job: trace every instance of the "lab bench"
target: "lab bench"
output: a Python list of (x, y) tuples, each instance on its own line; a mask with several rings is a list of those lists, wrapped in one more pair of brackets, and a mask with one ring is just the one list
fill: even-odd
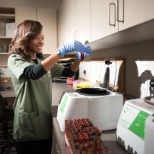
[[(52, 85), (52, 102), (51, 107), (52, 105), (53, 123), (54, 130), (53, 137), (53, 144), (52, 146), (53, 150), (52, 154), (56, 154), (57, 149), (59, 153), (62, 154), (66, 154), (65, 150), (64, 137), (64, 133), (60, 131), (59, 125), (56, 116), (57, 118), (57, 113), (58, 105), (64, 92), (67, 91), (75, 91), (72, 87), (72, 86), (65, 83), (51, 83)], [(113, 131), (104, 131), (102, 135), (102, 139), (103, 141), (111, 151), (112, 153), (113, 154), (125, 154), (127, 153), (124, 149), (116, 140), (116, 130), (111, 130)], [(15, 94), (13, 90), (9, 90), (1, 92), (2, 96), (7, 99), (10, 98), (15, 98)]]
[[(53, 137), (53, 147), (52, 147), (54, 152), (51, 154), (56, 154), (56, 150), (57, 151), (58, 151), (57, 153), (62, 154), (66, 154), (65, 150), (64, 137), (64, 132), (61, 132), (57, 119), (57, 111), (58, 105), (60, 102), (62, 96), (65, 90), (66, 91), (75, 91), (72, 87), (72, 86), (65, 83), (52, 83), (52, 106), (53, 122), (54, 132)], [(102, 135), (102, 139), (103, 141), (111, 151), (112, 153), (113, 154), (125, 154), (127, 153), (123, 147), (116, 141), (116, 130), (112, 130), (110, 131), (103, 131)]]

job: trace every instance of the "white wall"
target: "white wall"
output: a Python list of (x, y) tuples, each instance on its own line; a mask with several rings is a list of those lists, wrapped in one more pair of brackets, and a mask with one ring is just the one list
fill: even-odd
[(93, 52), (92, 55), (87, 58), (87, 59), (96, 58), (102, 58), (111, 57), (115, 58), (118, 57), (122, 57), (126, 58), (126, 64), (125, 68), (126, 78), (126, 93), (133, 96), (138, 97), (142, 96), (141, 95), (141, 90), (140, 92), (141, 84), (141, 79), (142, 78), (138, 77), (138, 71), (137, 66), (135, 62), (136, 60), (147, 61), (154, 61), (154, 40), (150, 40), (152, 41), (143, 42), (129, 45), (103, 50)]

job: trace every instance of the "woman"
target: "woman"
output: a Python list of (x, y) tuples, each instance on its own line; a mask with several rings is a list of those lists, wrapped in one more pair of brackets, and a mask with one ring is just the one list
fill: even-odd
[[(14, 125), (13, 136), (16, 142), (16, 148), (18, 154), (51, 154), (52, 136), (52, 127), (51, 104), (51, 90), (50, 83), (52, 77), (65, 76), (65, 77), (72, 76), (79, 66), (80, 62), (80, 55), (83, 51), (85, 56), (89, 55), (91, 52), (91, 47), (82, 45), (79, 41), (73, 41), (63, 45), (58, 48), (56, 52), (45, 59), (43, 58), (42, 53), (44, 43), (44, 39), (43, 28), (40, 22), (31, 20), (26, 20), (18, 25), (13, 37), (12, 41), (11, 54), (8, 59), (8, 66), (11, 75), (14, 88), (16, 94), (16, 98), (14, 104), (14, 110), (15, 114), (14, 119)], [(57, 61), (66, 54), (77, 50), (76, 57), (77, 57), (69, 68), (56, 64)]]

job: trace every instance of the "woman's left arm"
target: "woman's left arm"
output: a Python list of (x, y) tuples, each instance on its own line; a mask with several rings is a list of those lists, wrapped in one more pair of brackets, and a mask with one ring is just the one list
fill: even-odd
[(72, 63), (70, 67), (71, 71), (76, 72), (78, 69), (80, 64), (80, 60), (79, 59), (75, 59), (73, 63)]

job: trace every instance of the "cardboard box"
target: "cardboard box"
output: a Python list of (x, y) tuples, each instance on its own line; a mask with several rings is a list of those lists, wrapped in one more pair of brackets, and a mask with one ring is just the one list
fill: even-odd
[(9, 30), (14, 30), (16, 27), (14, 22), (12, 23), (6, 23), (5, 27), (7, 32), (8, 29)]
[(14, 33), (15, 30), (13, 29), (8, 29), (10, 30), (6, 30), (6, 32), (5, 36), (10, 37), (12, 37)]

